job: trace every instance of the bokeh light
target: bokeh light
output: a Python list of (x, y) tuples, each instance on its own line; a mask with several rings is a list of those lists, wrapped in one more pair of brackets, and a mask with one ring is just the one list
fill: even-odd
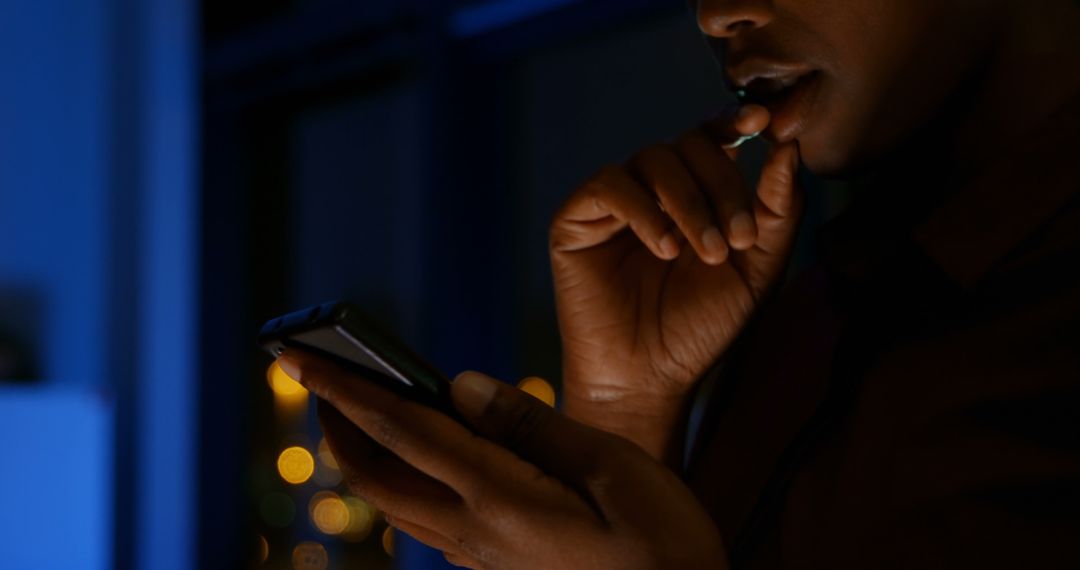
[(341, 533), (341, 537), (346, 540), (352, 542), (360, 542), (367, 538), (371, 532), (378, 516), (377, 510), (372, 506), (359, 498), (346, 496), (342, 499), (349, 510), (349, 523), (346, 529)]
[(349, 508), (343, 500), (335, 493), (327, 491), (318, 492), (311, 500), (309, 507), (310, 518), (317, 529), (325, 534), (332, 535), (339, 535), (346, 531), (350, 524), (351, 513)]
[(327, 441), (324, 436), (320, 441), (317, 449), (318, 457), (321, 463), (329, 468), (337, 470), (339, 466), (328, 445)]
[(315, 481), (320, 485), (327, 488), (335, 487), (342, 482), (342, 476), (337, 462), (330, 450), (325, 438), (320, 440), (317, 450), (317, 456), (321, 465), (316, 470), (314, 477)]
[(314, 471), (314, 459), (310, 453), (302, 447), (296, 446), (292, 446), (282, 451), (277, 460), (277, 466), (280, 476), (287, 482), (293, 484), (301, 484), (307, 481), (312, 475)]
[(278, 492), (274, 492), (268, 494), (263, 497), (260, 503), (260, 513), (264, 521), (270, 526), (276, 528), (285, 528), (291, 524), (295, 515), (295, 506), (291, 497), (286, 494)]
[(318, 465), (315, 470), (312, 480), (317, 483), (320, 487), (327, 488), (333, 488), (339, 485), (343, 479), (341, 472), (322, 465)]
[(555, 392), (550, 383), (543, 379), (538, 377), (527, 377), (518, 384), (518, 388), (522, 391), (529, 394), (545, 403), (549, 406), (555, 406)]
[(260, 535), (258, 537), (258, 563), (261, 564), (265, 563), (269, 557), (269, 545), (267, 540), (264, 536)]
[(392, 557), (394, 556), (395, 541), (394, 536), (394, 528), (388, 526), (384, 531), (381, 539), (383, 548), (386, 553)]
[(308, 396), (308, 390), (291, 378), (282, 370), (277, 361), (275, 361), (269, 367), (266, 374), (269, 385), (276, 398), (286, 401), (306, 400)]
[(292, 555), (292, 566), (294, 570), (324, 570), (328, 567), (329, 561), (328, 553), (323, 545), (316, 542), (309, 541), (298, 544), (294, 549)]

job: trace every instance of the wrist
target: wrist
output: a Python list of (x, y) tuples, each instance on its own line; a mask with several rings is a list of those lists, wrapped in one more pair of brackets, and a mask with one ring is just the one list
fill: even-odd
[(681, 466), (687, 418), (692, 393), (691, 389), (675, 392), (655, 393), (640, 391), (587, 389), (583, 390), (568, 386), (563, 389), (562, 410), (568, 417), (627, 439), (635, 443), (655, 458), (676, 470)]

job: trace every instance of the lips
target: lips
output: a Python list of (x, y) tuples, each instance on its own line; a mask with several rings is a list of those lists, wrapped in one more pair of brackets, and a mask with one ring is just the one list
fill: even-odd
[(820, 72), (808, 66), (800, 64), (775, 62), (763, 60), (746, 60), (727, 67), (727, 79), (736, 91), (742, 104), (759, 104), (769, 109), (772, 118), (767, 132), (773, 139), (782, 142), (796, 138), (805, 128), (810, 117), (820, 84)]

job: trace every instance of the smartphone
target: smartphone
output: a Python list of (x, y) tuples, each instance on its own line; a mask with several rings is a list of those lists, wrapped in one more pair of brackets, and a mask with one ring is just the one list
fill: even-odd
[(406, 398), (432, 407), (457, 418), (450, 397), (450, 379), (420, 357), (406, 345), (354, 305), (342, 300), (323, 304), (287, 314), (267, 321), (259, 332), (258, 341), (262, 348), (275, 357), (293, 347), (309, 351), (332, 360), (345, 368)]

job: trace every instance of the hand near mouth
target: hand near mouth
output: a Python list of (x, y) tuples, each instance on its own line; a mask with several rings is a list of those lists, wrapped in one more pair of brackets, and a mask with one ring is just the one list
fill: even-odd
[(748, 106), (734, 116), (709, 122), (678, 137), (674, 142), (645, 148), (625, 164), (605, 167), (575, 192), (557, 214), (551, 228), (551, 254), (564, 361), (563, 400), (568, 415), (634, 441), (673, 467), (681, 450), (679, 436), (688, 398), (695, 384), (742, 330), (762, 299), (784, 271), (802, 211), (802, 197), (797, 188), (798, 148), (794, 141), (772, 147), (756, 189), (749, 188), (733, 162), (738, 150), (725, 148), (740, 137), (767, 129), (770, 118), (764, 107)]

